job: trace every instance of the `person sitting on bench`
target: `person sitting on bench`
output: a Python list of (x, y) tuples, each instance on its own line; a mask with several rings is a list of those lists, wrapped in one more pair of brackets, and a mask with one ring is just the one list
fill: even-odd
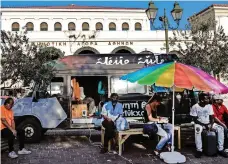
[(214, 114), (213, 109), (211, 104), (209, 104), (209, 97), (207, 94), (203, 93), (200, 93), (198, 99), (199, 97), (199, 103), (195, 104), (191, 109), (190, 111), (190, 115), (193, 117), (195, 124), (195, 136), (196, 152), (195, 156), (196, 158), (200, 158), (202, 155), (202, 133), (203, 129), (209, 130), (213, 130), (212, 129), (216, 131), (218, 136), (217, 138), (218, 140), (218, 150), (220, 155), (227, 158), (228, 157), (226, 153), (222, 150), (224, 150), (224, 128), (221, 126), (215, 123), (214, 122), (213, 116)]
[(225, 140), (224, 145), (225, 152), (228, 152), (228, 128), (227, 130), (228, 122), (228, 110), (224, 104), (223, 106), (223, 99), (221, 95), (214, 95), (213, 98), (213, 103), (212, 105), (214, 113), (215, 122), (223, 127), (224, 129)]
[(123, 108), (122, 104), (118, 102), (118, 98), (119, 98), (118, 94), (114, 93), (112, 93), (109, 101), (103, 105), (102, 111), (101, 113), (104, 119), (102, 123), (102, 125), (105, 129), (104, 142), (104, 147), (102, 148), (100, 153), (104, 153), (108, 152), (108, 142), (112, 139), (114, 139), (115, 135), (115, 130), (116, 128), (115, 123), (118, 118), (123, 114)]
[[(172, 133), (172, 125), (168, 123), (164, 124), (163, 125), (163, 129), (161, 124), (158, 124), (158, 122), (164, 122), (168, 121), (163, 118), (157, 117), (157, 108), (160, 104), (162, 100), (162, 98), (158, 95), (154, 95), (148, 102), (145, 108), (146, 110), (144, 117), (145, 117), (145, 121), (146, 123), (151, 122), (155, 122), (158, 129), (157, 133), (156, 134), (160, 136), (161, 136), (161, 138), (154, 151), (155, 155), (159, 156), (161, 151), (166, 144), (169, 151), (171, 151), (171, 147)], [(167, 131), (169, 132), (166, 132)]]

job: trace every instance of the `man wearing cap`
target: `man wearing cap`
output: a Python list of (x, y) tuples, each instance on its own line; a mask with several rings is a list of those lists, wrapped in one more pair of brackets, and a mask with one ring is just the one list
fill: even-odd
[(214, 95), (213, 98), (213, 103), (212, 105), (214, 113), (215, 122), (220, 125), (223, 126), (224, 130), (225, 140), (224, 146), (225, 150), (225, 152), (228, 152), (228, 132), (227, 128), (228, 122), (227, 120), (224, 120), (224, 115), (227, 115), (228, 117), (228, 112), (227, 108), (223, 104), (223, 99), (221, 95)]

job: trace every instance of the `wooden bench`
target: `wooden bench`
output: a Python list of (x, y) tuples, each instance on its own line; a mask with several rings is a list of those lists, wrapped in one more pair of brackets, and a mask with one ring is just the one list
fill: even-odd
[[(132, 135), (136, 135), (143, 134), (143, 128), (135, 128), (131, 129), (123, 131), (117, 131), (117, 140), (119, 141), (117, 141), (119, 148), (119, 155), (122, 155), (122, 150), (123, 146), (122, 146), (127, 139)], [(179, 126), (175, 126), (174, 130), (175, 129), (177, 131), (178, 135), (178, 149), (181, 149), (181, 133), (180, 128)], [(105, 129), (106, 128), (102, 127), (101, 132), (101, 141), (103, 145), (104, 143), (104, 139)], [(109, 142), (108, 150), (109, 149), (110, 151), (111, 146), (111, 142)]]
[(3, 138), (1, 138), (1, 151), (4, 151), (8, 149), (8, 143), (7, 139)]

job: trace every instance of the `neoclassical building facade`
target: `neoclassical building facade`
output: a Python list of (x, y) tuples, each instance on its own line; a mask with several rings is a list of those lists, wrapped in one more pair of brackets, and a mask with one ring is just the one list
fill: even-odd
[(166, 52), (162, 49), (164, 46), (164, 31), (151, 31), (150, 26), (150, 22), (146, 16), (145, 9), (131, 8), (94, 7), (72, 5), (67, 6), (45, 7), (39, 7), (7, 8), (2, 8), (2, 29), (8, 31), (20, 31), (26, 28), (28, 32), (28, 37), (30, 38), (30, 42), (34, 42), (35, 44), (47, 46), (53, 46), (60, 49), (65, 52), (65, 55), (81, 54), (86, 53), (104, 54), (115, 53), (127, 53), (131, 54), (138, 53), (157, 53)]
[[(164, 53), (165, 33), (164, 31), (151, 31), (150, 22), (147, 17), (145, 12), (145, 8), (125, 8), (105, 7), (83, 6), (79, 6), (72, 4), (67, 6), (48, 6), (44, 7), (40, 6), (28, 7), (2, 8), (1, 13), (1, 29), (8, 31), (20, 31), (24, 29), (28, 31), (28, 36), (31, 42), (33, 42), (38, 45), (49, 46), (53, 46), (60, 49), (65, 52), (65, 55), (84, 54), (92, 53), (97, 54), (122, 53), (127, 53), (131, 54), (138, 53)], [(214, 4), (196, 14), (189, 19), (192, 20), (197, 17), (201, 17), (206, 19), (210, 16), (213, 16), (213, 19), (217, 21), (217, 26), (223, 26), (223, 27), (228, 35), (228, 4), (220, 5)], [(172, 36), (172, 31), (169, 31), (169, 36)]]
[[(67, 6), (48, 6), (44, 7), (40, 6), (28, 7), (20, 7), (10, 8), (12, 7), (1, 8), (1, 29), (6, 31), (19, 32), (26, 29), (29, 41), (41, 46), (52, 46), (60, 49), (65, 52), (65, 55), (92, 54), (106, 54), (125, 53), (129, 54), (142, 53), (165, 53), (165, 31), (159, 31), (151, 30), (150, 23), (145, 12), (146, 6), (143, 8), (126, 8), (104, 7), (79, 6), (72, 4)], [(192, 17), (189, 18), (193, 20), (196, 17), (201, 17), (207, 19), (209, 15), (213, 15), (213, 18), (218, 22), (218, 26), (223, 26), (227, 35), (228, 35), (228, 4), (223, 5), (213, 5), (201, 11)], [(169, 31), (168, 33), (170, 38), (172, 36), (173, 32)]]

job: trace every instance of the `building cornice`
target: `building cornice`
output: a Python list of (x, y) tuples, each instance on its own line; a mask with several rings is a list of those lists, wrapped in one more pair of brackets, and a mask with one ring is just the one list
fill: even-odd
[(80, 6), (72, 4), (73, 5), (63, 6), (43, 6), (19, 7), (3, 7), (0, 9), (4, 12), (141, 12), (145, 13), (145, 8), (128, 8), (110, 7), (92, 6)]

